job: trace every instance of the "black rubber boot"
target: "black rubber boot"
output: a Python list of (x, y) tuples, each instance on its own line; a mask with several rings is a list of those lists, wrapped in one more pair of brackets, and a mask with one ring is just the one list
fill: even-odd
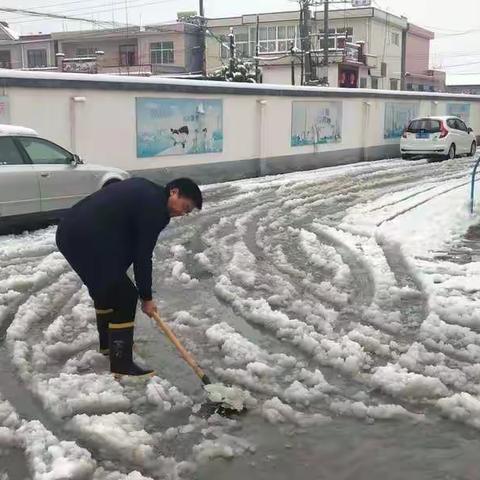
[[(152, 376), (155, 372), (152, 370), (147, 370), (140, 367), (133, 362), (132, 353), (134, 331), (133, 324), (111, 324), (109, 326), (110, 354), (110, 369), (113, 374), (120, 376), (132, 376), (136, 377), (147, 376)], [(120, 327), (120, 325), (128, 325), (130, 326)]]
[(113, 319), (113, 309), (103, 310), (96, 309), (96, 318), (97, 328), (99, 336), (99, 352), (105, 356), (109, 356), (109, 337), (108, 328), (109, 324)]

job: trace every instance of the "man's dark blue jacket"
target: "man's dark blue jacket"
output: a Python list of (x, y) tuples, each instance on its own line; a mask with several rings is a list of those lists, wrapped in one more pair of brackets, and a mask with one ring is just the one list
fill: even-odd
[(106, 187), (85, 198), (70, 209), (62, 220), (57, 231), (57, 246), (93, 294), (103, 291), (113, 286), (122, 279), (133, 262), (135, 280), (140, 298), (151, 301), (152, 295), (151, 287), (152, 279), (152, 256), (159, 234), (169, 223), (170, 217), (167, 205), (168, 196), (165, 188), (141, 178), (132, 178)]

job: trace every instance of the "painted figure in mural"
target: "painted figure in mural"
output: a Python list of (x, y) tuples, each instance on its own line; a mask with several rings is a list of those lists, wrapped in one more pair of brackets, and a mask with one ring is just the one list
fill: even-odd
[(196, 128), (194, 132), (195, 134), (192, 141), (192, 153), (205, 153), (209, 151), (208, 130), (206, 127), (201, 129)]
[(199, 152), (198, 141), (199, 130), (197, 129), (195, 129), (194, 134), (192, 145), (192, 153), (197, 153)]
[[(151, 318), (158, 310), (152, 296), (152, 256), (159, 234), (169, 223), (171, 218), (187, 215), (195, 208), (202, 210), (202, 194), (197, 184), (188, 178), (175, 179), (164, 187), (143, 178), (132, 178), (111, 185), (90, 195), (67, 211), (57, 230), (56, 241), (59, 250), (87, 287), (95, 308), (100, 352), (110, 357), (110, 371), (115, 374), (133, 376), (151, 375), (154, 371), (139, 367), (132, 359), (132, 350), (134, 331), (134, 321), (138, 299), (140, 298), (142, 311)], [(132, 264), (135, 280), (135, 285), (126, 273)]]
[(206, 152), (209, 150), (208, 139), (208, 130), (207, 128), (203, 128), (202, 131), (202, 152)]
[(183, 149), (185, 149), (189, 134), (189, 130), (188, 126), (183, 126), (178, 129), (170, 129), (174, 143), (174, 145), (172, 146), (181, 145)]

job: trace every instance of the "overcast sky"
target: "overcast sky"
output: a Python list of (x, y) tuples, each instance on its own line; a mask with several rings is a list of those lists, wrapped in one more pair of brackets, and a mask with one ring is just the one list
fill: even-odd
[[(406, 16), (410, 22), (426, 27), (434, 31), (438, 38), (432, 43), (431, 66), (445, 69), (451, 74), (480, 73), (480, 0), (457, 0), (453, 2), (445, 0), (375, 0), (373, 4), (392, 13)], [(127, 22), (127, 12), (129, 24), (144, 24), (174, 20), (178, 11), (198, 9), (198, 0), (0, 0), (0, 7), (22, 8), (105, 21)], [(287, 10), (296, 10), (298, 5), (297, 0), (204, 0), (207, 17), (213, 17)], [(0, 16), (10, 22), (12, 28), (21, 33), (33, 33), (92, 28), (88, 23), (53, 21), (40, 18), (0, 13)]]

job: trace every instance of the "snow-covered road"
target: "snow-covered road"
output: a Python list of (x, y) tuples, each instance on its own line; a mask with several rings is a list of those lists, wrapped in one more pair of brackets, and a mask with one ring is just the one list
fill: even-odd
[(112, 480), (173, 479), (290, 479), (294, 474), (302, 479), (393, 478), (478, 478), (480, 463), (475, 429), (480, 428), (480, 260), (462, 239), (470, 226), (480, 222), (468, 213), (469, 176), (473, 162), (471, 158), (438, 163), (392, 160), (207, 186), (205, 212), (174, 222), (161, 234), (154, 261), (154, 289), (161, 313), (211, 376), (249, 391), (257, 403), (246, 415), (231, 419), (202, 416), (197, 409), (204, 395), (198, 380), (148, 318), (137, 313), (137, 345), (140, 357), (159, 374), (147, 383), (117, 382), (108, 374), (108, 361), (98, 353), (94, 312), (86, 291), (54, 246), (55, 227), (23, 235), (0, 237), (0, 479), (22, 479), (29, 475), (39, 480), (92, 478)]

